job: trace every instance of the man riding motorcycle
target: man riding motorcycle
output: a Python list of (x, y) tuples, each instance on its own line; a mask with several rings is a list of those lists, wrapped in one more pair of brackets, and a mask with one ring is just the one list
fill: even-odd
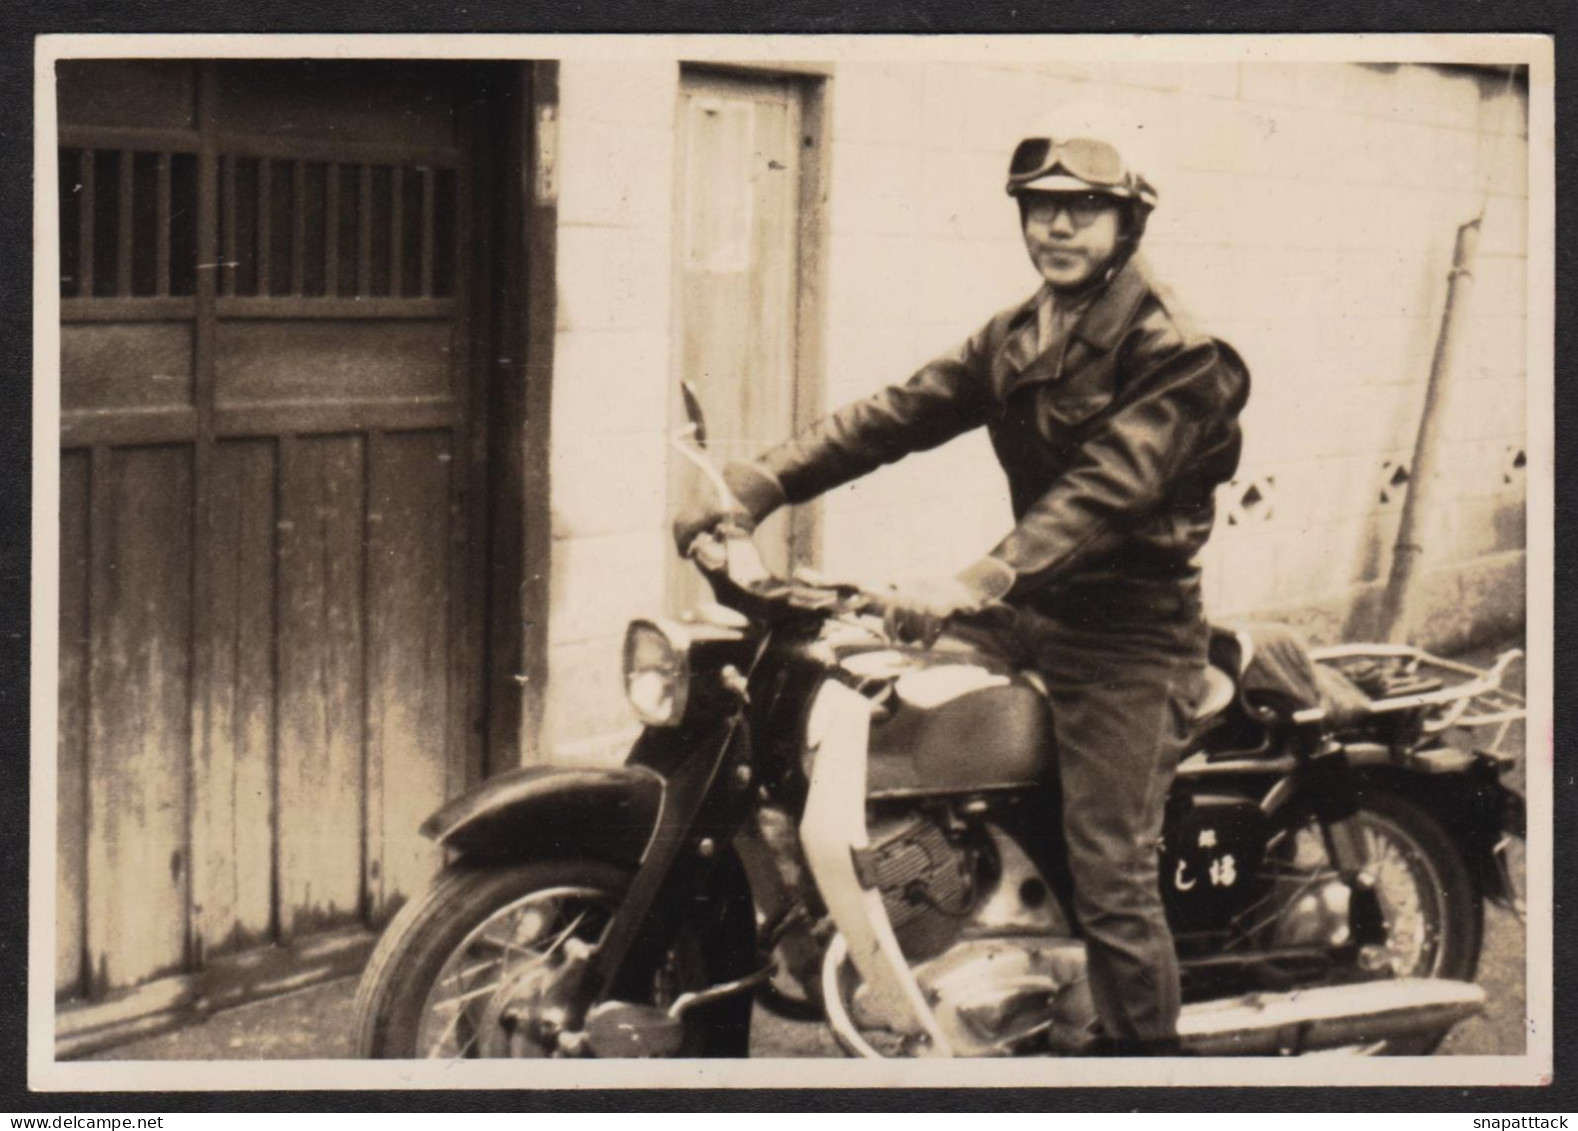
[(1043, 284), (1032, 296), (991, 318), (976, 334), (908, 379), (827, 417), (752, 463), (733, 463), (723, 473), (742, 510), (731, 515), (702, 503), (676, 519), (675, 536), (683, 553), (698, 533), (728, 519), (749, 529), (784, 504), (805, 502), (877, 468), (984, 425), (1009, 483), (1015, 526), (992, 551), (956, 575), (900, 586), (890, 599), (889, 628), (902, 639), (931, 642), (949, 617), (1003, 602), (1018, 614), (991, 644), (1042, 677), (1053, 709), (1063, 826), (1105, 1050), (1122, 1056), (1176, 1053), (1180, 995), (1177, 963), (1158, 888), (1158, 848), (1165, 804), (1204, 674), (1208, 631), (1201, 609), (1199, 552), (1213, 527), (1213, 490), (1236, 470), (1241, 441), (1237, 419), (1248, 395), (1248, 371), (1229, 345), (1195, 333), (1134, 257), (1159, 194), (1132, 158), (1133, 127), (1099, 108), (1069, 107), (1044, 135), (1022, 139), (1010, 161), (1006, 191), (1017, 200), (1026, 248)]

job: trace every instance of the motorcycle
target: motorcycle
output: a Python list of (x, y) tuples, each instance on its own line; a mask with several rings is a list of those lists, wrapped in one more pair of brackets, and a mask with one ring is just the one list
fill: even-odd
[[(1062, 840), (1046, 790), (1056, 775), (1048, 706), (1037, 677), (973, 646), (963, 625), (928, 648), (900, 645), (883, 631), (881, 595), (803, 573), (789, 580), (771, 575), (748, 534), (726, 527), (698, 538), (690, 554), (715, 596), (687, 619), (632, 622), (624, 646), (625, 689), (644, 729), (622, 767), (525, 767), (498, 776), (434, 813), (422, 831), (448, 850), (449, 865), (390, 922), (363, 977), (356, 1004), (356, 1040), (364, 1057), (745, 1057), (754, 1007), (828, 1025), (842, 1050), (854, 1057), (1080, 1055), (1095, 1048), (1096, 1025)], [(1359, 710), (1300, 704), (1250, 679), (1263, 635), (1213, 629), (1208, 684), (1167, 807), (1159, 875), (1183, 977), (1182, 1049), (1195, 1055), (1426, 1054), (1485, 1002), (1475, 976), (1487, 900), (1522, 910), (1515, 858), (1524, 837), (1524, 800), (1501, 780), (1517, 759), (1499, 748), (1523, 703), (1500, 686), (1516, 650), (1485, 671), (1404, 646), (1354, 645), (1299, 653), (1308, 670), (1362, 691)], [(702, 411), (687, 386), (688, 434), (674, 443), (727, 501), (728, 489), (706, 455)], [(1463, 740), (1500, 726), (1488, 749)]]

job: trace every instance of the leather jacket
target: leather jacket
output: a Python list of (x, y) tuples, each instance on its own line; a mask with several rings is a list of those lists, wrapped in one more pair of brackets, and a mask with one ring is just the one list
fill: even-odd
[(1009, 482), (1015, 526), (981, 564), (1012, 569), (1009, 602), (1044, 606), (1056, 590), (1085, 584), (1197, 580), (1196, 556), (1214, 524), (1214, 488), (1235, 474), (1242, 442), (1237, 418), (1248, 397), (1250, 375), (1237, 353), (1223, 342), (1194, 333), (1149, 279), (1140, 263), (1131, 259), (1095, 296), (1060, 343), (1038, 355), (1037, 311), (1043, 291), (997, 315), (959, 347), (921, 368), (909, 381), (842, 408), (765, 455), (759, 463), (777, 477), (789, 502), (803, 502), (913, 452), (927, 450), (984, 425)]

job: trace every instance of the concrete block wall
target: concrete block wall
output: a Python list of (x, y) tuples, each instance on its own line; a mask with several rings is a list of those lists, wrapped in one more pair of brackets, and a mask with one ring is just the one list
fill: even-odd
[[(1156, 132), (1162, 200), (1146, 239), (1146, 258), (1199, 325), (1236, 345), (1255, 375), (1241, 476), (1222, 496), (1224, 518), (1207, 554), (1210, 608), (1220, 616), (1354, 597), (1387, 573), (1456, 231), (1490, 191), (1473, 295), (1447, 425), (1442, 508), (1427, 543), (1437, 566), (1521, 549), (1524, 493), (1517, 457), (1523, 445), (1526, 147), (1523, 98), (1498, 79), (1420, 66), (1374, 67), (1338, 64), (953, 66), (849, 64), (839, 66), (832, 101), (831, 279), (827, 400), (834, 405), (902, 377), (1037, 285), (1021, 247), (1014, 204), (1001, 191), (1006, 154), (1049, 108), (1063, 101), (1113, 101)], [(883, 578), (954, 568), (992, 546), (1010, 522), (1006, 492), (984, 441), (974, 436), (835, 492), (824, 504), (826, 566)]]
[(620, 663), (622, 638), (629, 619), (663, 611), (665, 566), (673, 548), (667, 533), (665, 436), (671, 376), (673, 174), (679, 69), (673, 62), (565, 61), (560, 68), (558, 275), (551, 454), (553, 528), (549, 622), (549, 689), (541, 755), (565, 762), (609, 760), (635, 722), (624, 702)]
[[(1447, 420), (1442, 511), (1429, 524), (1428, 643), (1455, 643), (1522, 616), (1526, 151), (1524, 98), (1495, 78), (1426, 67), (1329, 64), (956, 64), (844, 62), (829, 79), (825, 405), (835, 406), (899, 379), (1037, 287), (1001, 178), (1011, 146), (1060, 101), (1116, 101), (1156, 132), (1162, 200), (1146, 239), (1146, 257), (1200, 326), (1236, 345), (1255, 376), (1240, 478), (1222, 491), (1222, 518), (1207, 553), (1208, 602), (1215, 616), (1275, 611), (1323, 638), (1372, 632), (1377, 583), (1386, 577), (1456, 232), (1489, 191), (1475, 284)], [(554, 541), (549, 707), (544, 752), (563, 761), (611, 758), (631, 723), (619, 685), (619, 640), (629, 617), (662, 609), (666, 539), (664, 434), (672, 373), (672, 242), (677, 64), (567, 61), (561, 65), (559, 304), (553, 421)], [(843, 488), (822, 501), (823, 568), (880, 581), (956, 568), (993, 546), (1011, 523), (1005, 486), (983, 436), (970, 436)], [(1464, 602), (1489, 602), (1486, 618), (1463, 617)]]

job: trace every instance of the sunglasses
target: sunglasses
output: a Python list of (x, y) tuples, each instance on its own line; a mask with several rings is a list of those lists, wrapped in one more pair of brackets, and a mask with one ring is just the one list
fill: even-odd
[(1047, 224), (1054, 222), (1058, 214), (1066, 212), (1075, 228), (1084, 228), (1095, 222), (1104, 213), (1117, 207), (1119, 202), (1109, 195), (1102, 193), (1059, 193), (1032, 193), (1028, 198), (1023, 198), (1027, 216), (1036, 215)]
[(1126, 187), (1129, 179), (1121, 154), (1111, 144), (1095, 139), (1077, 138), (1059, 142), (1049, 138), (1027, 138), (1018, 145), (1010, 161), (1009, 184), (1011, 189), (1021, 187), (1061, 168), (1076, 178), (1092, 185)]

